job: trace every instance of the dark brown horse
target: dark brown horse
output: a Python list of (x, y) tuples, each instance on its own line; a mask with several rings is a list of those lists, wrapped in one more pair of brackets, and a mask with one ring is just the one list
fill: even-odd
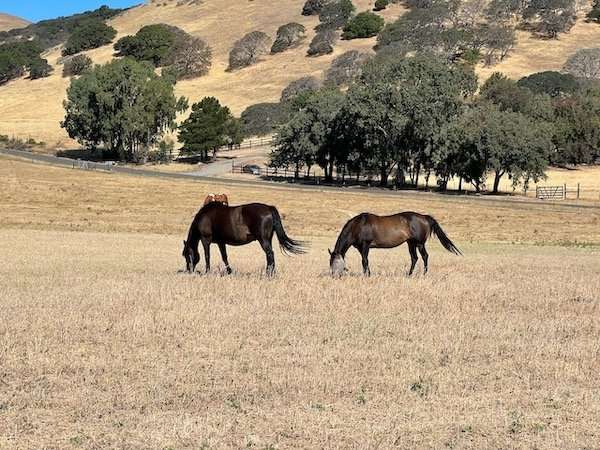
[(339, 276), (346, 270), (344, 258), (349, 248), (354, 246), (361, 254), (364, 275), (370, 275), (368, 256), (370, 248), (394, 248), (407, 241), (411, 258), (410, 276), (413, 272), (418, 259), (417, 249), (423, 258), (425, 274), (428, 269), (428, 254), (424, 245), (431, 234), (435, 234), (446, 249), (454, 254), (461, 255), (460, 251), (451, 241), (433, 217), (412, 212), (404, 212), (389, 216), (379, 216), (367, 213), (363, 213), (353, 218), (345, 224), (338, 238), (333, 252), (329, 250), (331, 271), (334, 276)]
[(214, 243), (218, 244), (228, 275), (232, 272), (228, 262), (226, 245), (241, 246), (257, 240), (266, 254), (267, 266), (266, 272), (269, 276), (273, 274), (275, 269), (274, 253), (272, 247), (273, 234), (277, 235), (282, 252), (289, 254), (299, 254), (304, 253), (303, 243), (292, 239), (287, 236), (283, 227), (280, 215), (275, 207), (257, 203), (231, 207), (219, 202), (209, 202), (197, 213), (189, 229), (187, 240), (184, 241), (183, 257), (185, 258), (187, 271), (193, 273), (200, 259), (198, 249), (200, 241), (203, 246), (207, 273), (210, 269), (210, 244)]

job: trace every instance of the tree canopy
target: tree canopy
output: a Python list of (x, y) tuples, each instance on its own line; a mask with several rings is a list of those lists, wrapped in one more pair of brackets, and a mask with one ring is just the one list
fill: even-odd
[(190, 116), (179, 126), (179, 140), (183, 145), (181, 151), (186, 154), (201, 155), (202, 160), (207, 160), (209, 156), (209, 152), (213, 152), (213, 157), (221, 146), (228, 144), (236, 144), (241, 142), (241, 129), (238, 123), (238, 119), (233, 117), (228, 107), (222, 106), (216, 98), (212, 97), (205, 97), (199, 102), (192, 105), (192, 110)]
[(187, 101), (183, 98), (177, 99), (174, 94), (172, 80), (155, 75), (152, 66), (125, 58), (95, 68), (72, 80), (67, 92), (67, 99), (64, 103), (66, 114), (61, 126), (65, 128), (70, 137), (87, 147), (95, 148), (102, 145), (111, 153), (123, 160), (132, 161), (143, 161), (152, 145), (156, 144), (164, 132), (175, 129), (176, 114), (187, 109)]

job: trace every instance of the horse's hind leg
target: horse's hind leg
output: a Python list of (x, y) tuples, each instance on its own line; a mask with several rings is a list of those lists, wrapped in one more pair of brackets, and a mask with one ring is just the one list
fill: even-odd
[(209, 273), (210, 271), (210, 240), (206, 239), (202, 239), (202, 244), (204, 249), (205, 257), (205, 273)]
[(425, 244), (420, 244), (418, 247), (420, 253), (424, 264), (424, 273), (428, 273), (428, 252), (426, 251)]
[(275, 264), (274, 253), (272, 247), (272, 242), (268, 239), (264, 238), (260, 240), (260, 244), (262, 248), (265, 253), (267, 262), (267, 266), (266, 270), (267, 276), (272, 276), (275, 271)]
[(411, 267), (408, 275), (410, 276), (413, 274), (416, 264), (418, 260), (416, 245), (413, 241), (408, 241), (409, 253), (410, 253), (411, 261)]
[(227, 252), (225, 243), (218, 243), (222, 259), (226, 267), (227, 274), (231, 274), (232, 270), (229, 265), (228, 260)]

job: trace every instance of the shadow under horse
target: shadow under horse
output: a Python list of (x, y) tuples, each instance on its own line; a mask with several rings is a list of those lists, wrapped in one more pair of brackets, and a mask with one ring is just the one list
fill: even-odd
[(404, 212), (389, 216), (379, 216), (368, 213), (363, 213), (353, 218), (345, 224), (337, 240), (333, 252), (329, 249), (331, 273), (335, 276), (339, 276), (346, 270), (344, 257), (350, 247), (354, 247), (361, 253), (363, 271), (365, 275), (370, 275), (368, 257), (370, 248), (394, 248), (407, 242), (411, 259), (411, 267), (408, 275), (413, 273), (418, 260), (417, 249), (421, 254), (424, 265), (424, 273), (428, 272), (428, 254), (425, 247), (425, 243), (431, 234), (435, 234), (446, 250), (457, 255), (463, 255), (460, 251), (448, 237), (433, 217), (412, 212)]
[(195, 217), (189, 229), (187, 240), (183, 242), (184, 246), (182, 255), (185, 259), (188, 273), (194, 272), (200, 258), (198, 249), (200, 241), (203, 245), (207, 274), (210, 270), (210, 244), (217, 243), (228, 274), (232, 273), (228, 260), (226, 245), (241, 246), (258, 241), (266, 256), (267, 266), (266, 271), (269, 276), (273, 275), (275, 268), (275, 262), (271, 239), (276, 233), (282, 253), (295, 255), (305, 253), (305, 243), (290, 238), (285, 232), (279, 212), (275, 207), (259, 203), (255, 203), (232, 207), (219, 202), (209, 202), (201, 208)]

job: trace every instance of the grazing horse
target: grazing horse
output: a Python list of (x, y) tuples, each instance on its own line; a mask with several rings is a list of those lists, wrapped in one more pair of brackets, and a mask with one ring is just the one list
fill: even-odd
[(210, 269), (210, 243), (216, 243), (219, 247), (228, 275), (232, 272), (227, 259), (226, 245), (241, 246), (257, 240), (266, 254), (267, 266), (266, 272), (270, 276), (274, 273), (275, 267), (274, 253), (272, 247), (273, 234), (277, 235), (282, 252), (286, 254), (299, 254), (304, 253), (304, 243), (290, 238), (284, 230), (279, 212), (275, 207), (258, 203), (230, 207), (219, 202), (209, 202), (197, 213), (189, 229), (187, 240), (183, 242), (184, 246), (182, 255), (185, 259), (188, 273), (194, 272), (200, 258), (198, 250), (199, 242), (203, 244), (207, 274)]
[(333, 252), (329, 249), (331, 273), (335, 276), (339, 276), (346, 270), (344, 258), (349, 248), (353, 246), (361, 253), (363, 270), (365, 275), (370, 275), (368, 256), (370, 248), (393, 248), (407, 242), (411, 259), (411, 265), (409, 276), (413, 273), (418, 259), (417, 252), (418, 248), (424, 263), (424, 272), (427, 273), (428, 267), (428, 254), (424, 245), (431, 234), (435, 234), (446, 250), (458, 255), (462, 254), (447, 236), (438, 223), (433, 217), (412, 212), (404, 212), (389, 216), (379, 216), (367, 213), (363, 213), (353, 218), (346, 223), (338, 238)]
[(214, 202), (218, 202), (228, 206), (229, 204), (228, 198), (226, 194), (219, 194), (209, 193), (204, 202), (204, 206), (205, 206), (209, 203)]

